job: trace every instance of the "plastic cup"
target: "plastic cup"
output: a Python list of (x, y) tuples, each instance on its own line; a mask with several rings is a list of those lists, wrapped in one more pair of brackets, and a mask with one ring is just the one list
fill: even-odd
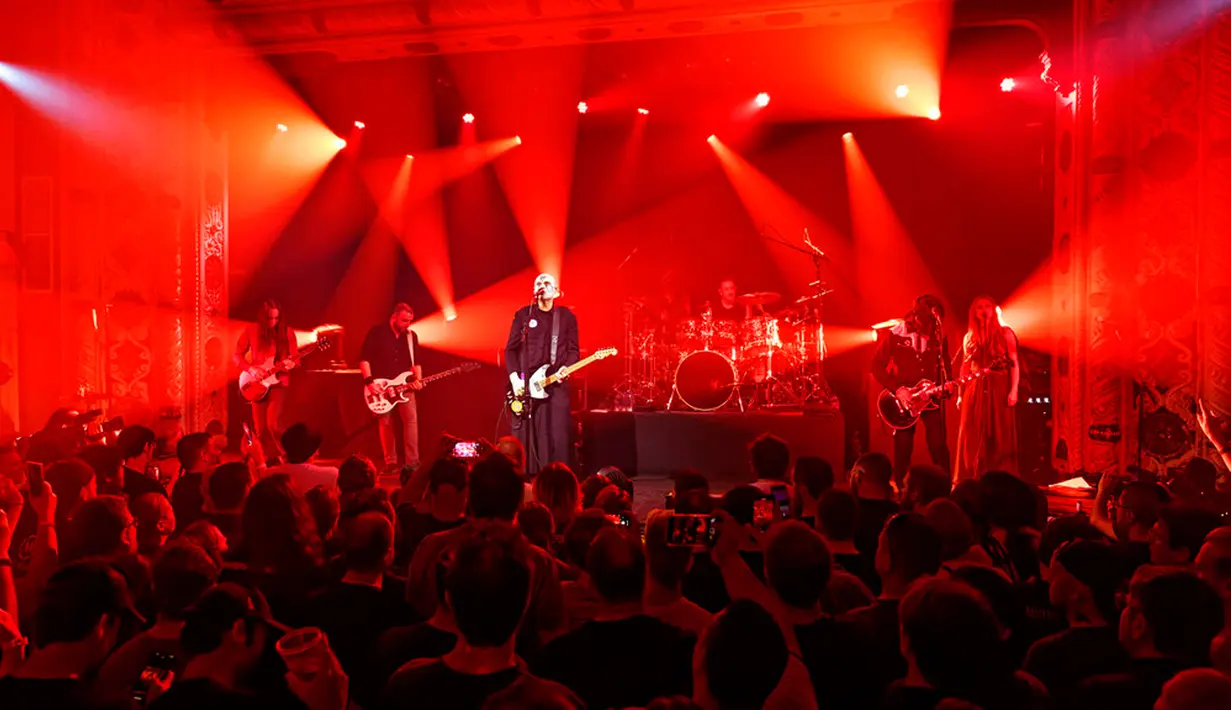
[(319, 629), (310, 627), (288, 631), (276, 644), (276, 648), (290, 672), (303, 678), (311, 678), (324, 670), (327, 661), (328, 649), (323, 632)]

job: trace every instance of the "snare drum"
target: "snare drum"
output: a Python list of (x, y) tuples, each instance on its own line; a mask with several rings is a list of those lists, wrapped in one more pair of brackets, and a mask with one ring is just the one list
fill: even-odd
[(675, 390), (679, 398), (686, 406), (695, 411), (705, 412), (719, 410), (727, 405), (735, 391), (737, 380), (737, 375), (735, 367), (731, 360), (724, 355), (713, 351), (701, 350), (690, 354), (681, 359), (676, 369), (674, 381)]

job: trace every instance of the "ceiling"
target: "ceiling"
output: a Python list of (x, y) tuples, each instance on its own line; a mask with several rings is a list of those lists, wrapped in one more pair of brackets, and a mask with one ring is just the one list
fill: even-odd
[(358, 61), (398, 57), (615, 42), (643, 39), (699, 36), (761, 30), (910, 23), (913, 19), (950, 6), (947, 0), (399, 0), (209, 0), (211, 17), (202, 30), (227, 40), (243, 41), (264, 54), (324, 53), (339, 61)]

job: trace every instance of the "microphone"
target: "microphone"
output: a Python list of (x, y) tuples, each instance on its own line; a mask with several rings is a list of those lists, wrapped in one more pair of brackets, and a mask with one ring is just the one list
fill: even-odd
[(534, 294), (536, 298), (541, 296), (546, 293), (546, 287), (541, 286), (535, 289)]

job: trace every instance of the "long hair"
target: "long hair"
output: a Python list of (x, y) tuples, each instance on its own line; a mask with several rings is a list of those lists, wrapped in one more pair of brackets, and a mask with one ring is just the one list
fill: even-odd
[(998, 312), (994, 312), (992, 317), (986, 321), (980, 320), (976, 312), (977, 308), (981, 302), (985, 301), (997, 308), (995, 301), (990, 296), (980, 295), (972, 301), (968, 315), (968, 328), (966, 340), (972, 348), (974, 357), (977, 361), (990, 361), (1008, 356), (1008, 348), (1003, 326), (1000, 322)]
[[(288, 332), (282, 310), (278, 303), (270, 298), (262, 302), (258, 313), (257, 330), (259, 349), (263, 351), (268, 351), (272, 345), (275, 350), (276, 358), (280, 359), (288, 353), (290, 347), (286, 337)], [(278, 321), (272, 328), (268, 322), (269, 313), (276, 310), (279, 314)]]
[(306, 571), (323, 566), (323, 545), (311, 511), (303, 495), (297, 492), (286, 474), (274, 474), (256, 483), (250, 490), (241, 515), (241, 541), (238, 557), (255, 569), (275, 571)]

